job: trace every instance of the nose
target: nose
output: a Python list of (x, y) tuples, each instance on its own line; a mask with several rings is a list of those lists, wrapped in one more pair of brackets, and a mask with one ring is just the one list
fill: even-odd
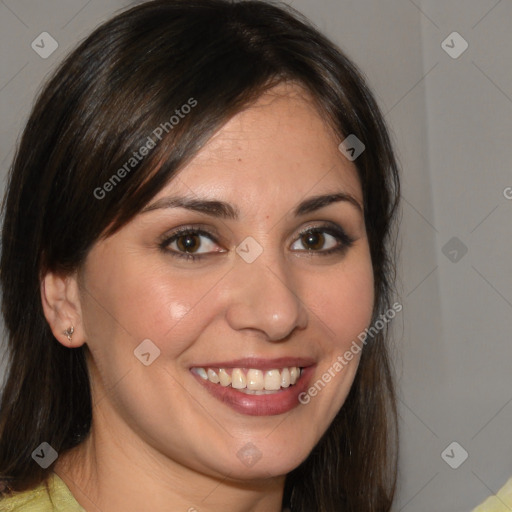
[(287, 272), (283, 265), (271, 264), (261, 257), (256, 261), (250, 264), (240, 260), (230, 275), (230, 295), (226, 315), (227, 320), (232, 329), (239, 331), (250, 331), (262, 333), (269, 341), (279, 341), (288, 338), (293, 331), (303, 329), (307, 326), (308, 320), (307, 310), (304, 303), (297, 294), (297, 283), (291, 272)]

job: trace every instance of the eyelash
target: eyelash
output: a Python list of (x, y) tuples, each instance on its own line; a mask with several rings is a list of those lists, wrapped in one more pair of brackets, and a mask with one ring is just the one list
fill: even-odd
[[(346, 233), (340, 226), (335, 225), (327, 226), (321, 226), (309, 227), (299, 232), (297, 237), (294, 242), (300, 240), (304, 235), (311, 234), (326, 234), (335, 238), (338, 243), (335, 247), (318, 251), (305, 249), (301, 252), (308, 254), (312, 254), (326, 256), (337, 253), (343, 253), (354, 244), (355, 240)], [(169, 249), (168, 246), (183, 236), (190, 235), (204, 236), (216, 244), (218, 243), (214, 236), (207, 231), (199, 228), (185, 226), (174, 231), (170, 236), (166, 236), (159, 245), (160, 249), (166, 254), (192, 261), (196, 261), (212, 254), (211, 252), (197, 254), (186, 252), (182, 252)], [(227, 251), (216, 251), (221, 254)]]
[(192, 261), (195, 261), (201, 259), (206, 256), (211, 255), (211, 253), (206, 253), (196, 254), (172, 250), (168, 248), (169, 245), (176, 241), (181, 237), (188, 235), (198, 235), (207, 237), (213, 242), (217, 244), (218, 242), (212, 234), (205, 230), (198, 228), (185, 226), (181, 228), (176, 229), (171, 235), (166, 237), (159, 245), (160, 249), (166, 254)]
[(330, 235), (337, 241), (337, 245), (333, 248), (320, 250), (317, 251), (304, 249), (304, 252), (308, 254), (313, 254), (317, 253), (318, 255), (327, 256), (337, 253), (343, 253), (354, 244), (355, 240), (346, 233), (340, 226), (334, 225), (324, 225), (322, 226), (309, 227), (299, 232), (297, 240), (298, 240), (303, 236), (309, 234), (317, 234), (317, 233)]

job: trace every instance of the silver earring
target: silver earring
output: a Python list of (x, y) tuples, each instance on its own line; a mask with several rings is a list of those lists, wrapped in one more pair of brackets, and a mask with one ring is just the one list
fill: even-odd
[(72, 340), (72, 336), (74, 332), (74, 327), (72, 326), (63, 332), (67, 337), (69, 342), (73, 341)]

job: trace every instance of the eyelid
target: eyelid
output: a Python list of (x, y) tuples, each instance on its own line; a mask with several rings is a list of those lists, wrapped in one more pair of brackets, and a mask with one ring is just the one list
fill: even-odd
[[(193, 260), (196, 259), (213, 254), (223, 253), (227, 251), (218, 240), (219, 236), (211, 231), (217, 231), (210, 226), (206, 228), (201, 225), (187, 225), (183, 226), (180, 226), (165, 233), (160, 239), (158, 243), (159, 248), (165, 253), (175, 256)], [(218, 251), (212, 251), (201, 253), (193, 253), (183, 252), (168, 248), (173, 243), (181, 236), (190, 234), (205, 237), (222, 249)]]
[(352, 246), (356, 239), (347, 234), (346, 230), (336, 223), (329, 221), (318, 221), (315, 223), (307, 226), (301, 229), (294, 237), (292, 241), (292, 244), (299, 240), (300, 237), (308, 233), (315, 232), (325, 233), (337, 239), (339, 244), (334, 248), (315, 251), (305, 249), (302, 251), (295, 251), (298, 252), (305, 252), (309, 253), (328, 254), (332, 252), (341, 251), (347, 249)]
[(221, 237), (219, 232), (213, 226), (201, 224), (187, 224), (189, 225), (184, 225), (173, 228), (167, 231), (161, 236), (159, 241), (162, 243), (171, 239), (188, 233), (201, 235), (205, 236), (209, 238), (213, 241), (220, 244)]
[(346, 231), (343, 227), (336, 223), (331, 221), (314, 221), (299, 230), (294, 236), (294, 240), (303, 235), (312, 231), (324, 232), (338, 236), (344, 238), (348, 242), (355, 242), (356, 239), (348, 235)]

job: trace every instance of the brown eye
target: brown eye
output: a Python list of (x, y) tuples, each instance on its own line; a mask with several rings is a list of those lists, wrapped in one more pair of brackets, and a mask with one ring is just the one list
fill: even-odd
[(301, 237), (301, 241), (305, 249), (310, 250), (320, 250), (324, 248), (325, 242), (325, 237), (323, 233), (315, 231), (309, 231), (311, 232), (304, 233)]
[(200, 236), (196, 234), (185, 234), (176, 238), (176, 245), (178, 250), (182, 252), (190, 253), (194, 253), (200, 248), (201, 244)]
[(290, 247), (292, 251), (322, 255), (332, 254), (336, 252), (342, 253), (353, 244), (354, 240), (346, 234), (344, 230), (340, 227), (335, 225), (331, 225), (323, 227), (312, 227), (301, 232), (297, 237)]
[(182, 256), (188, 258), (198, 258), (209, 254), (227, 252), (215, 242), (213, 235), (201, 230), (187, 229), (179, 231), (173, 235), (163, 240), (160, 246), (165, 251), (175, 256)]

